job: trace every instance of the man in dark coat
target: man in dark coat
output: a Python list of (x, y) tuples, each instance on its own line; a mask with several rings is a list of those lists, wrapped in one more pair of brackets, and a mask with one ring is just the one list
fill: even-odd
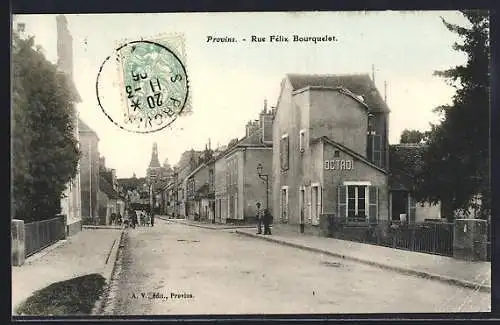
[(264, 226), (264, 235), (271, 235), (271, 231), (270, 226), (272, 222), (272, 216), (269, 211), (268, 209), (265, 209), (263, 220)]
[(264, 215), (264, 211), (261, 207), (260, 201), (259, 203), (258, 201), (256, 205), (257, 207), (257, 212), (256, 216), (258, 224), (257, 233), (258, 234), (262, 234), (262, 224)]

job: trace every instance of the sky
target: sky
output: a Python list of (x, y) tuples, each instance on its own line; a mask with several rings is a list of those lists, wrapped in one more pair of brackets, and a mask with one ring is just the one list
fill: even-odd
[[(467, 26), (467, 20), (457, 11), (429, 11), (411, 12), (385, 11), (380, 12), (192, 13), (120, 14), (98, 14), (66, 15), (70, 32), (73, 37), (74, 82), (82, 98), (78, 108), (81, 119), (98, 133), (100, 154), (106, 158), (106, 167), (115, 169), (118, 177), (144, 176), (150, 160), (153, 142), (157, 142), (160, 162), (167, 160), (172, 165), (177, 163), (183, 151), (191, 149), (200, 150), (210, 141), (212, 146), (225, 145), (232, 139), (244, 137), (246, 122), (257, 119), (266, 99), (269, 107), (275, 106), (280, 89), (280, 83), (286, 73), (321, 74), (349, 74), (366, 73), (371, 75), (373, 65), (376, 87), (384, 96), (384, 82), (387, 82), (387, 102), (391, 111), (389, 121), (389, 143), (398, 143), (401, 132), (405, 129), (428, 130), (430, 122), (436, 123), (440, 118), (431, 110), (440, 105), (450, 103), (454, 90), (441, 78), (432, 75), (435, 70), (442, 70), (464, 63), (466, 59), (465, 54), (452, 50), (453, 43), (460, 40), (457, 35), (447, 30), (441, 20), (441, 16), (449, 22)], [(141, 134), (124, 131), (107, 119), (98, 104), (96, 93), (96, 77), (103, 62), (124, 40), (153, 39), (162, 34), (183, 34), (192, 114), (177, 119), (171, 127), (151, 134)], [(57, 63), (56, 15), (16, 15), (13, 23), (26, 23), (26, 34), (35, 36), (35, 43), (42, 47), (48, 60)], [(207, 42), (207, 36), (245, 38), (254, 36), (289, 35), (307, 36), (336, 36), (337, 42), (313, 43), (276, 42), (256, 43), (249, 42), (221, 43)], [(115, 106), (122, 105), (117, 97)]]

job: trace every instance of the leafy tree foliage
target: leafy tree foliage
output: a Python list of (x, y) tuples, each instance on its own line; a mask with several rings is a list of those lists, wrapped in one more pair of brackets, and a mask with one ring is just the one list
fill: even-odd
[(490, 159), (489, 108), (489, 21), (488, 12), (477, 10), (461, 11), (470, 23), (470, 28), (448, 23), (443, 18), (443, 23), (448, 30), (457, 34), (462, 38), (463, 44), (455, 43), (452, 48), (457, 51), (464, 52), (467, 56), (466, 64), (457, 66), (444, 71), (438, 71), (434, 74), (444, 78), (457, 90), (450, 105), (444, 105), (435, 109), (443, 115), (441, 124), (432, 126), (432, 130), (429, 134), (428, 145), (424, 157), (425, 167), (419, 178), (418, 193), (419, 199), (434, 202), (442, 201), (448, 218), (455, 211), (461, 210), (466, 212), (470, 207), (474, 207), (474, 197), (479, 194), (481, 198), (481, 215), (486, 218), (490, 212), (490, 184), (489, 163)]
[(40, 220), (52, 218), (60, 212), (60, 202), (61, 196), (71, 178), (76, 175), (79, 153), (77, 140), (74, 133), (75, 112), (73, 105), (74, 99), (64, 75), (57, 71), (56, 67), (46, 59), (40, 48), (34, 48), (34, 38), (22, 39), (14, 33), (12, 48), (12, 69), (13, 73), (12, 86), (12, 177), (13, 182), (12, 195), (12, 208), (13, 218), (29, 221)]
[(400, 139), (400, 143), (419, 143), (424, 142), (427, 140), (428, 136), (428, 132), (422, 132), (418, 130), (413, 130), (405, 129), (402, 133)]

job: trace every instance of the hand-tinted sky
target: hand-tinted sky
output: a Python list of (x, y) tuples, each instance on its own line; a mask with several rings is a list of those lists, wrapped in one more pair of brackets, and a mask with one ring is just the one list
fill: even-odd
[[(266, 97), (270, 106), (274, 106), (278, 97), (280, 82), (286, 73), (316, 73), (325, 74), (372, 73), (372, 63), (375, 67), (375, 81), (380, 92), (384, 94), (384, 81), (387, 81), (387, 99), (390, 110), (390, 143), (397, 143), (402, 130), (408, 128), (424, 130), (429, 128), (429, 122), (437, 122), (437, 116), (431, 111), (437, 106), (450, 102), (453, 91), (441, 78), (432, 76), (435, 70), (444, 69), (464, 62), (466, 56), (451, 49), (452, 44), (460, 39), (445, 28), (440, 16), (453, 23), (466, 24), (465, 18), (458, 12), (387, 12), (245, 13), (133, 14), (67, 15), (69, 29), (73, 37), (74, 57), (74, 80), (83, 100), (78, 108), (82, 119), (97, 132), (100, 138), (99, 148), (101, 155), (105, 157), (107, 167), (116, 169), (118, 177), (143, 176), (150, 160), (152, 143), (157, 141), (161, 163), (167, 158), (172, 165), (177, 163), (183, 150), (204, 148), (210, 137), (212, 146), (227, 144), (230, 139), (244, 136), (246, 121), (257, 118)], [(147, 135), (131, 133), (119, 129), (106, 118), (97, 103), (95, 87), (98, 69), (106, 57), (110, 55), (121, 41), (152, 37), (166, 33), (183, 33), (185, 38), (186, 62), (194, 114), (175, 121), (175, 127)], [(42, 46), (48, 59), (55, 63), (57, 59), (56, 36), (56, 15), (19, 15), (14, 22), (26, 22), (26, 32), (35, 36), (36, 43)], [(207, 36), (246, 38), (253, 36), (281, 35), (325, 36), (330, 34), (339, 40), (329, 43), (206, 43)]]

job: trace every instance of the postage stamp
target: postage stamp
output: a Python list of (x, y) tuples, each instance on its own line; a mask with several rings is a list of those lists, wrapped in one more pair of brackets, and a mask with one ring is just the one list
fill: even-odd
[[(161, 130), (171, 125), (186, 109), (186, 113), (191, 111), (189, 103), (189, 90), (188, 77), (185, 65), (185, 53), (183, 45), (183, 39), (181, 35), (174, 35), (170, 37), (158, 37), (153, 40), (139, 39), (141, 40), (124, 41), (104, 62), (97, 79), (97, 93), (99, 105), (108, 118), (115, 124), (125, 130), (140, 133), (149, 133)], [(119, 109), (114, 105), (109, 107), (103, 104), (100, 99), (100, 83), (105, 83), (104, 78), (100, 78), (104, 67), (107, 63), (116, 65), (117, 78), (119, 82), (112, 82), (117, 87), (120, 102)]]

